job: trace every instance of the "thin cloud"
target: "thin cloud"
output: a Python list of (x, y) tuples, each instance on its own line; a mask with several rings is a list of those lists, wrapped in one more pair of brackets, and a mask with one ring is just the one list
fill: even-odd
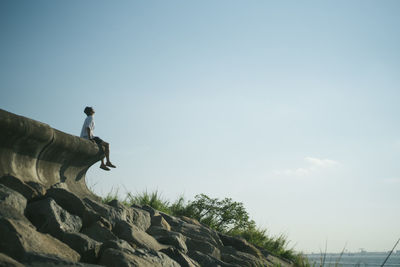
[(336, 166), (339, 165), (339, 162), (329, 159), (321, 159), (313, 157), (307, 157), (303, 160), (308, 163), (308, 166), (292, 169), (290, 169), (274, 171), (274, 174), (278, 175), (287, 176), (307, 176), (321, 170), (331, 168)]
[(324, 168), (333, 166), (338, 165), (338, 162), (333, 160), (327, 159), (321, 159), (310, 157), (306, 157), (305, 160), (313, 165), (313, 166), (318, 167)]

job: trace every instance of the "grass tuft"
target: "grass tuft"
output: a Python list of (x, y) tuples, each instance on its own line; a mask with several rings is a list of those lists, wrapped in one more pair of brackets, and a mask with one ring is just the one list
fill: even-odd
[(155, 209), (169, 214), (170, 213), (170, 207), (169, 201), (163, 198), (161, 194), (157, 190), (151, 193), (148, 193), (147, 190), (144, 192), (135, 194), (135, 195), (129, 192), (127, 193), (125, 201), (130, 205), (136, 204), (137, 205), (147, 205)]

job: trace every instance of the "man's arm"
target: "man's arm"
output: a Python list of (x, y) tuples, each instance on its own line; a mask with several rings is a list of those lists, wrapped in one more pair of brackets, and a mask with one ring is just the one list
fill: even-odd
[(91, 135), (91, 131), (89, 127), (86, 128), (89, 140), (93, 138), (92, 133)]

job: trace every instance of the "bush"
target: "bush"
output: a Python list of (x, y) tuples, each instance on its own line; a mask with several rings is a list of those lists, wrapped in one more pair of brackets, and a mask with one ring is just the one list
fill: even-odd
[(246, 229), (250, 225), (255, 223), (249, 220), (249, 216), (242, 203), (235, 202), (230, 198), (226, 198), (222, 200), (215, 198), (211, 198), (204, 194), (195, 195), (195, 200), (188, 203), (188, 205), (182, 209), (183, 215), (196, 219), (200, 222), (222, 233), (226, 233), (235, 229)]

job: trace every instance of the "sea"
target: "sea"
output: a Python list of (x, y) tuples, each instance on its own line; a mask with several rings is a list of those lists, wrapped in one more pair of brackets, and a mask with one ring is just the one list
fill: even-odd
[[(312, 266), (318, 267), (350, 266), (381, 266), (385, 260), (389, 253), (375, 253), (368, 252), (364, 253), (346, 253), (341, 256), (340, 254), (326, 254), (324, 265), (320, 264), (323, 262), (323, 255), (319, 254), (308, 254), (307, 256)], [(400, 267), (400, 252), (391, 254), (384, 266), (393, 267), (395, 266)]]

